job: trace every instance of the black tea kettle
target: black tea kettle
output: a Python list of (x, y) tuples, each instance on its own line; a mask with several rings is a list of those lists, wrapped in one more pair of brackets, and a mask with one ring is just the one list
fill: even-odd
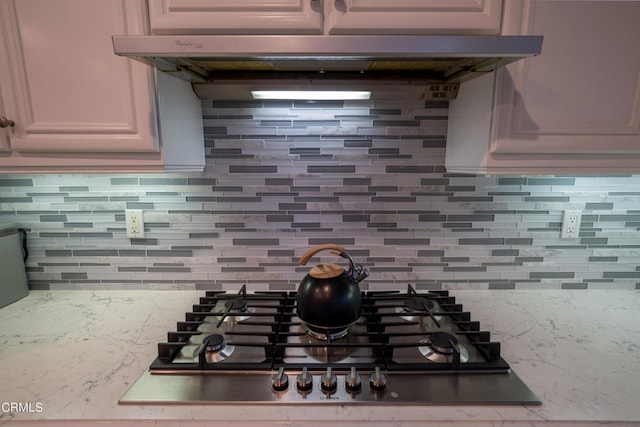
[(306, 325), (310, 332), (330, 336), (347, 330), (349, 326), (359, 319), (361, 312), (361, 292), (358, 284), (370, 274), (365, 267), (356, 263), (350, 254), (346, 252), (342, 246), (335, 244), (324, 244), (312, 248), (300, 258), (300, 265), (306, 265), (309, 259), (317, 253), (326, 250), (331, 250), (333, 254), (349, 260), (350, 266), (348, 271), (335, 264), (320, 264), (311, 268), (308, 274), (304, 277), (299, 285), (297, 293), (297, 315)]

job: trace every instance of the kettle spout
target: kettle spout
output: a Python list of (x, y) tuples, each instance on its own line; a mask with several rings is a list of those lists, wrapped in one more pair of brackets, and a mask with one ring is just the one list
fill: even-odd
[(344, 250), (342, 250), (338, 255), (349, 260), (350, 266), (348, 273), (357, 283), (359, 283), (369, 276), (369, 272), (366, 267), (356, 263), (353, 258), (349, 253)]
[(356, 263), (352, 276), (357, 283), (359, 283), (369, 276), (369, 271), (364, 266), (357, 264)]

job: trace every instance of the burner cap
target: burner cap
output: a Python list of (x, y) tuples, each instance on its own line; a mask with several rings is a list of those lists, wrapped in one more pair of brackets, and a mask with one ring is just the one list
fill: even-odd
[(434, 303), (427, 298), (419, 297), (411, 297), (404, 300), (404, 306), (410, 310), (417, 311), (426, 312), (425, 307), (430, 311), (434, 309)]
[(435, 363), (453, 363), (456, 351), (449, 341), (453, 342), (459, 353), (460, 362), (463, 363), (469, 361), (469, 353), (465, 346), (459, 343), (456, 337), (450, 334), (443, 332), (434, 332), (430, 334), (428, 339), (421, 340), (418, 349), (421, 354), (428, 360)]
[(447, 354), (453, 353), (454, 349), (451, 344), (450, 341), (457, 345), (458, 345), (458, 341), (456, 337), (450, 334), (443, 332), (433, 332), (430, 336), (429, 341), (434, 351)]
[(205, 359), (206, 363), (218, 363), (223, 361), (231, 356), (235, 349), (235, 347), (230, 343), (225, 342), (223, 335), (217, 334), (212, 334), (204, 338), (201, 345), (193, 352), (193, 357), (197, 359), (201, 358), (201, 353), (204, 352)]
[(224, 338), (221, 334), (214, 334), (208, 336), (203, 339), (203, 344), (206, 348), (206, 351), (211, 352), (215, 352), (219, 351), (225, 347)]
[(431, 317), (437, 328), (441, 327), (437, 322), (442, 319), (442, 315), (434, 313), (437, 311), (435, 302), (426, 298), (412, 295), (404, 299), (401, 306), (395, 307), (395, 312), (400, 314), (403, 319), (410, 322), (421, 322), (419, 323), (431, 321), (427, 318)]
[(229, 311), (238, 311), (242, 312), (247, 310), (247, 302), (245, 299), (241, 298), (236, 298), (238, 299), (229, 300), (224, 303), (225, 308)]

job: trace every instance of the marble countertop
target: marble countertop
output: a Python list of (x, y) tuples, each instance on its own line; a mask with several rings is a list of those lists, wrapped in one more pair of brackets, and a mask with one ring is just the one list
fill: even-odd
[[(280, 426), (353, 425), (413, 427), (434, 425), (494, 426), (583, 425), (613, 422), (617, 425), (640, 425), (640, 291), (561, 290), (521, 291), (501, 291), (459, 290), (450, 292), (483, 328), (491, 331), (493, 340), (502, 342), (502, 354), (514, 370), (543, 401), (543, 406), (383, 406), (193, 405), (118, 405), (118, 400), (155, 357), (156, 343), (162, 340), (205, 291), (32, 291), (29, 296), (0, 310), (0, 425), (34, 425), (46, 420), (48, 426), (88, 425), (147, 425), (156, 427), (173, 426), (213, 426), (276, 425)], [(6, 411), (11, 402), (22, 404), (21, 411)]]

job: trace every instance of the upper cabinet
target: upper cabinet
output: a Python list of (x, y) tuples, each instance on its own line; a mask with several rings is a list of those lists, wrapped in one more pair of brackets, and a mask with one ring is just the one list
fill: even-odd
[(154, 108), (149, 67), (113, 55), (109, 37), (110, 33), (143, 34), (136, 18), (125, 21), (126, 14), (124, 2), (89, 2), (81, 0), (63, 0), (67, 7), (46, 7), (46, 1), (21, 0), (1, 3), (3, 24), (0, 36), (6, 55), (2, 69), (2, 83), (6, 112), (16, 123), (12, 138), (12, 148), (22, 151), (62, 151), (87, 150), (104, 151), (107, 147), (115, 151), (158, 151), (155, 125), (148, 115)]
[(237, 0), (232, 2), (220, 0), (149, 0), (149, 13), (152, 34), (386, 34), (437, 34), (446, 33), (469, 34), (496, 34), (500, 33), (502, 0), (396, 0), (392, 1), (370, 0)]
[[(44, 0), (1, 0), (0, 8), (0, 115), (14, 121), (14, 126), (0, 129), (0, 172), (77, 170), (94, 171), (145, 170), (162, 171), (173, 161), (166, 157), (163, 148), (164, 141), (159, 133), (157, 115), (156, 81), (151, 67), (114, 55), (111, 40), (112, 34), (145, 34), (146, 12), (143, 1), (113, 1), (59, 0), (55, 2)], [(177, 161), (185, 164), (192, 161)]]
[(152, 34), (321, 34), (323, 25), (322, 12), (322, 0), (236, 0), (232, 1), (222, 0), (149, 0), (149, 15)]
[(640, 54), (637, 45), (640, 40), (640, 2), (614, 1), (537, 1), (515, 2), (505, 2), (503, 34), (539, 34), (544, 36), (542, 55), (509, 65), (495, 74), (467, 82), (461, 86), (457, 99), (451, 102), (446, 164), (447, 171), (477, 173), (593, 173), (640, 172)]
[(502, 0), (395, 0), (391, 1), (371, 0), (326, 0), (326, 26), (328, 34), (499, 34), (501, 27)]

